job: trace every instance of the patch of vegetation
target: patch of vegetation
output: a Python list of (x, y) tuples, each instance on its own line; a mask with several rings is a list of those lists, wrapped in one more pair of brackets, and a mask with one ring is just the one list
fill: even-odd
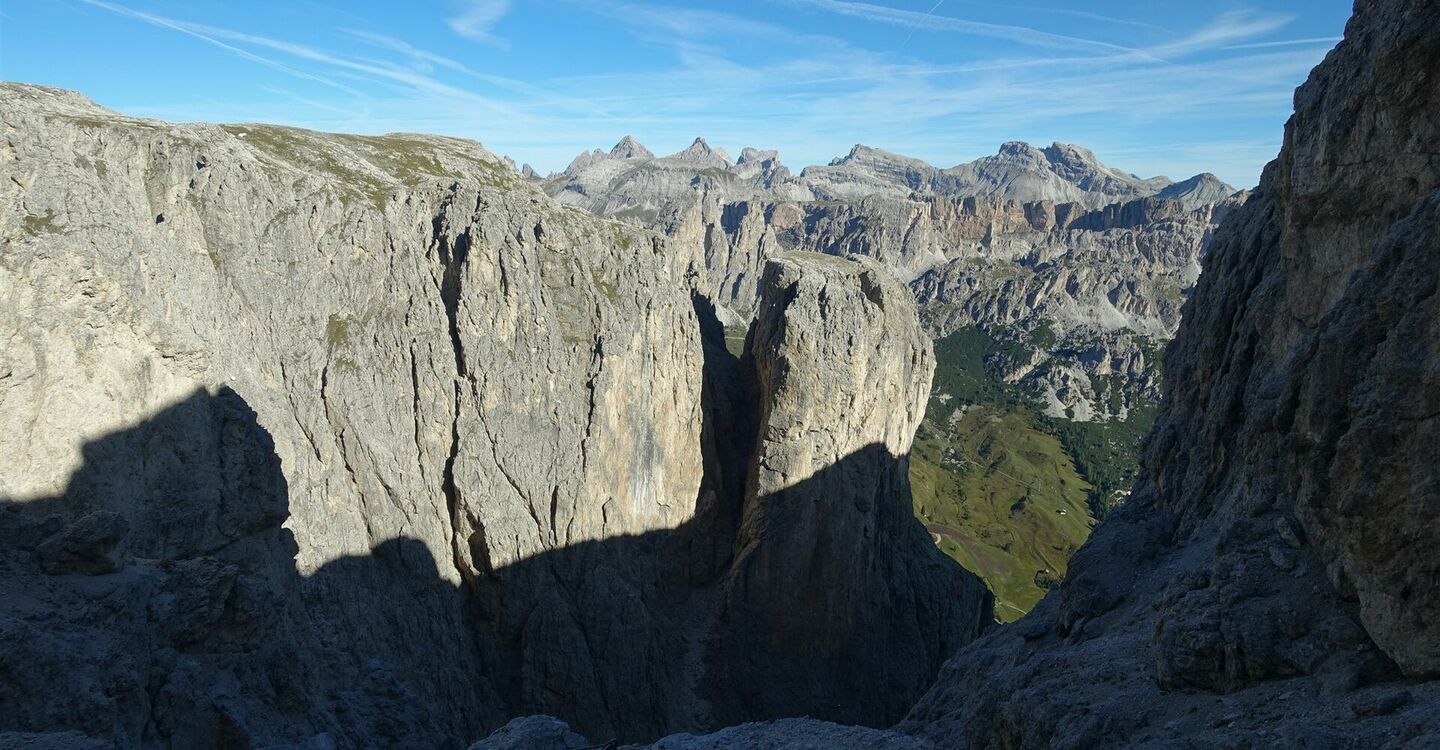
[(1119, 505), (1128, 494), (1138, 472), (1139, 447), (1156, 419), (1156, 405), (1146, 402), (1133, 407), (1126, 419), (1101, 422), (1081, 422), (1057, 419), (1047, 420), (1047, 429), (1058, 437), (1079, 471), (1093, 486), (1089, 500), (1095, 518), (1103, 519)]
[[(223, 129), (287, 166), (333, 176), (342, 199), (367, 201), (381, 211), (397, 187), (414, 187), (431, 178), (452, 176), (476, 182), (485, 187), (501, 189), (512, 187), (517, 178), (502, 164), (451, 152), (426, 139), (401, 135), (371, 136), (320, 133), (302, 129), (263, 125), (225, 125)], [(439, 159), (442, 152), (464, 160), (463, 174), (451, 175)]]
[(242, 139), (249, 145), (279, 161), (282, 165), (297, 169), (311, 170), (336, 178), (336, 185), (343, 199), (359, 200), (366, 199), (378, 210), (382, 210), (391, 186), (372, 175), (355, 170), (341, 163), (323, 141), (324, 135), (301, 129), (264, 125), (226, 125), (221, 128)]
[(59, 233), (60, 229), (55, 222), (55, 215), (52, 209), (46, 209), (44, 215), (28, 214), (22, 218), (21, 225), (22, 229), (27, 235), (34, 236)]
[(933, 387), (935, 391), (947, 394), (962, 403), (989, 405), (1003, 412), (1027, 410), (1030, 406), (1031, 398), (1014, 385), (1007, 383), (995, 374), (995, 368), (986, 361), (995, 357), (1028, 358), (1031, 352), (1027, 345), (1016, 341), (1003, 340), (977, 327), (966, 327), (935, 341), (936, 370)]
[(1034, 346), (1042, 351), (1048, 351), (1053, 348), (1057, 341), (1057, 337), (1048, 324), (1041, 323), (1029, 332), (1029, 339)]
[(332, 314), (328, 319), (325, 332), (327, 351), (332, 352), (348, 345), (350, 341), (350, 321), (337, 314)]
[(1095, 396), (1094, 402), (1098, 411), (1108, 415), (1118, 415), (1125, 409), (1125, 397), (1124, 390), (1127, 380), (1123, 374), (1111, 373), (1104, 375), (1089, 374), (1090, 385)]
[[(83, 129), (100, 129), (112, 124), (104, 120), (89, 117), (65, 115), (51, 115), (46, 117), (47, 120), (63, 120)], [(142, 123), (133, 123), (141, 126), (145, 125)]]
[(591, 270), (592, 283), (601, 291), (612, 304), (616, 303), (619, 297), (618, 288), (615, 282), (605, 278), (598, 270)]
[(748, 325), (731, 325), (724, 328), (725, 345), (727, 350), (737, 358), (743, 356), (748, 332)]
[(1049, 581), (1058, 581), (1065, 573), (1069, 558), (1088, 536), (1092, 522), (1086, 503), (1091, 486), (1081, 478), (1057, 438), (1038, 430), (1026, 413), (1000, 412), (985, 406), (966, 406), (962, 415), (951, 423), (950, 417), (958, 407), (931, 402), (935, 417), (924, 424), (912, 449), (910, 469), (916, 514), (931, 533), (940, 549), (980, 576), (996, 595), (996, 618), (1009, 622), (1029, 611), (1048, 590)]
[[(1006, 361), (1024, 361), (1056, 344), (1054, 332), (1042, 325), (1027, 333), (1006, 329), (963, 328), (934, 342), (937, 364), (932, 397), (912, 451), (910, 471), (917, 516), (927, 525), (941, 550), (984, 579), (997, 596), (997, 617), (1005, 622), (1018, 618), (1063, 579), (1070, 554), (1087, 538), (1091, 526), (1122, 501), (1135, 477), (1139, 445), (1155, 418), (1153, 403), (1133, 407), (1127, 419), (1093, 423), (1045, 417), (1036, 405), (1033, 394), (1001, 377)], [(1091, 383), (1118, 410), (1124, 377), (1108, 376)]]
[(617, 221), (634, 223), (644, 225), (651, 223), (657, 218), (659, 211), (655, 209), (649, 209), (637, 206), (633, 206), (625, 208), (610, 215), (611, 218)]

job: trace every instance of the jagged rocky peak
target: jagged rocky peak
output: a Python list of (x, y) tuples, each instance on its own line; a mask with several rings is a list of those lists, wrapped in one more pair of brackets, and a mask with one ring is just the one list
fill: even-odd
[(1106, 190), (1112, 180), (1125, 185), (1138, 185), (1137, 192), (1144, 192), (1150, 188), (1169, 184), (1170, 180), (1164, 176), (1145, 180), (1129, 173), (1102, 164), (1093, 151), (1076, 145), (1056, 142), (1042, 150), (1051, 170), (1065, 179), (1088, 189)]
[(723, 169), (729, 167), (731, 163), (730, 157), (724, 149), (712, 148), (703, 137), (697, 137), (690, 146), (668, 157), (668, 159), (696, 164), (705, 167), (715, 167)]
[(586, 168), (599, 162), (611, 159), (610, 154), (597, 148), (587, 152), (583, 152), (575, 157), (563, 172), (567, 175), (578, 175), (583, 172)]
[(832, 159), (829, 166), (852, 165), (891, 165), (898, 164), (929, 169), (935, 168), (921, 160), (862, 144), (855, 144), (845, 156)]
[(1040, 163), (1045, 160), (1046, 154), (1040, 149), (1024, 141), (1009, 141), (1001, 144), (997, 152), (998, 156), (1010, 159), (1034, 163)]
[(624, 135), (609, 152), (610, 158), (629, 159), (654, 159), (654, 154), (630, 135)]
[(736, 165), (743, 166), (756, 165), (765, 166), (774, 165), (778, 166), (780, 161), (778, 151), (773, 149), (759, 149), (751, 147), (743, 147), (736, 161)]
[[(730, 171), (743, 179), (753, 181), (758, 188), (775, 191), (775, 197), (781, 199), (800, 197), (808, 197), (808, 195), (796, 195), (794, 191), (804, 191), (799, 186), (793, 184), (790, 170), (781, 163), (778, 151), (745, 147)], [(787, 186), (793, 189), (789, 191), (783, 189)]]
[(1212, 173), (1205, 172), (1165, 187), (1156, 194), (1157, 198), (1179, 201), (1189, 206), (1216, 204), (1222, 203), (1240, 191), (1224, 182)]
[(945, 170), (937, 179), (936, 192), (947, 195), (989, 195), (1023, 201), (1045, 200), (1060, 203), (1071, 202), (1094, 208), (1115, 202), (1151, 195), (1171, 182), (1164, 177), (1145, 179), (1105, 166), (1090, 150), (1073, 145), (1056, 143), (1042, 149), (1023, 142), (1013, 141), (1002, 145), (997, 154)]
[(1077, 145), (1058, 142), (1054, 142), (1050, 146), (1040, 149), (1044, 155), (1052, 164), (1061, 165), (1077, 170), (1103, 169), (1104, 167), (1092, 150)]

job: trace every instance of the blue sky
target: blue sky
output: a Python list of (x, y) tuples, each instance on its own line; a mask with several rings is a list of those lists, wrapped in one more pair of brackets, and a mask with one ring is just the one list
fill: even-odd
[(0, 78), (78, 89), (106, 106), (131, 114), (178, 120), (262, 121), (349, 132), (420, 131), (472, 138), (543, 171), (562, 169), (581, 149), (608, 147), (628, 132), (660, 154), (677, 151), (701, 134), (714, 146), (778, 148), (791, 168), (826, 162), (860, 142), (949, 166), (991, 153), (1005, 140), (1078, 143), (1094, 150), (1106, 163), (1140, 174), (1181, 178), (1207, 170), (1238, 186), (1252, 185), (1279, 145), (1293, 90), (1338, 40), (1351, 6), (1346, 0), (1000, 0), (797, 0), (676, 3), (657, 0), (414, 0), (407, 2), (148, 0), (5, 0), (0, 6)]

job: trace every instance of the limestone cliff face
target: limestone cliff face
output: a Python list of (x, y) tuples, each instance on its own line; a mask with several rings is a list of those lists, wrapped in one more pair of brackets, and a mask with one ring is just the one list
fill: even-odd
[[(1222, 236), (1215, 280), (1201, 287), (1175, 348), (1173, 406), (1159, 427), (1147, 462), (1160, 505), (1174, 509), (1183, 528), (1227, 506), (1245, 507), (1247, 489), (1291, 507), (1338, 593), (1356, 606), (1367, 636), (1408, 675), (1440, 676), (1440, 558), (1435, 555), (1440, 529), (1431, 519), (1440, 508), (1440, 470), (1435, 461), (1440, 424), (1440, 170), (1435, 144), (1440, 141), (1439, 4), (1373, 0), (1359, 3), (1345, 40), (1296, 93), (1296, 111), (1287, 129), (1284, 149), (1264, 175), (1265, 200)], [(1183, 434), (1204, 434), (1204, 442), (1178, 438)]]
[[(697, 319), (682, 272), (650, 236), (555, 207), (475, 144), (422, 137), (357, 138), (259, 126), (178, 126), (123, 118), (59, 91), (13, 86), (4, 89), (6, 260), (1, 275), (6, 377), (0, 391), (7, 448), (0, 493), (12, 501), (63, 496), (82, 509), (116, 510), (128, 523), (133, 555), (162, 561), (219, 559), (244, 571), (258, 563), (243, 551), (249, 536), (283, 526), (294, 547), (277, 561), (289, 578), (252, 586), (275, 599), (286, 620), (245, 629), (262, 653), (291, 648), (314, 682), (295, 688), (303, 717), (286, 721), (243, 704), (254, 692), (214, 699), (247, 743), (275, 742), (295, 733), (332, 731), (343, 742), (392, 713), (398, 738), (435, 741), (471, 735), (523, 705), (547, 705), (603, 732), (652, 712), (626, 703), (634, 677), (604, 662), (643, 664), (662, 644), (601, 624), (628, 621), (659, 555), (603, 555), (544, 576), (526, 562), (589, 542), (679, 527), (693, 517), (702, 491), (701, 402), (703, 356)], [(252, 430), (270, 436), (283, 473), (280, 507), (254, 511), (245, 475), (212, 491), (205, 483), (213, 465), (180, 426), (158, 432), (142, 427), (196, 396), (198, 413), (222, 387), (253, 408)], [(211, 687), (282, 677), (206, 667), (218, 645), (110, 678), (127, 684), (105, 708), (119, 725), (144, 726), (144, 697), (190, 669)], [(26, 648), (17, 663), (32, 670), (86, 632), (80, 627)], [(81, 702), (28, 718), (21, 726), (59, 727), (98, 707)], [(582, 692), (615, 697), (613, 706), (585, 715), (568, 696)], [(377, 693), (375, 702), (324, 697), (333, 685)], [(40, 669), (6, 685), (33, 690), (57, 675)], [(106, 445), (103, 465), (81, 451), (86, 445)], [(175, 700), (200, 700), (200, 688), (182, 687)], [(274, 494), (273, 473), (252, 480)], [(273, 670), (296, 670), (278, 655)]]
[[(1225, 218), (1166, 360), (1166, 396), (1132, 500), (1100, 524), (1073, 559), (1065, 582), (1023, 619), (984, 635), (957, 653), (903, 723), (864, 742), (876, 746), (936, 748), (1440, 748), (1440, 676), (1436, 663), (1440, 483), (1435, 462), (1440, 392), (1440, 164), (1435, 145), (1440, 139), (1440, 3), (1435, 0), (1360, 0), (1342, 41), (1299, 90), (1283, 148), (1250, 201)], [(667, 737), (656, 749), (821, 745), (845, 728), (814, 721), (787, 721), (698, 737)]]
[[(561, 206), (476, 143), (424, 136), (355, 137), (264, 126), (178, 125), (123, 117), (66, 92), (8, 84), (0, 89), (1, 179), (0, 353), (0, 566), (0, 732), (65, 733), (128, 746), (459, 746), (520, 713), (554, 712), (590, 734), (641, 739), (714, 724), (713, 696), (727, 695), (749, 663), (714, 660), (705, 650), (736, 553), (758, 393), (725, 345), (694, 254), (642, 231)], [(969, 629), (918, 602), (908, 617), (930, 629), (910, 660), (912, 696)], [(773, 694), (737, 709), (777, 715), (802, 711), (799, 694)], [(854, 703), (854, 683), (823, 684), (803, 699)], [(835, 654), (863, 654), (875, 640), (836, 643)], [(912, 368), (914, 380), (886, 397), (923, 389), (924, 370)], [(858, 612), (897, 604), (851, 599)], [(897, 494), (869, 499), (885, 508), (906, 500)], [(847, 534), (861, 527), (839, 524), (813, 530)], [(836, 568), (835, 580), (866, 576)], [(842, 383), (862, 394), (869, 380)]]
[[(989, 621), (993, 603), (983, 584), (941, 556), (912, 514), (906, 457), (924, 411), (935, 365), (929, 340), (920, 328), (908, 290), (874, 260), (788, 253), (768, 263), (761, 285), (761, 305), (747, 343), (745, 364), (754, 371), (758, 395), (758, 432), (746, 490), (735, 562), (726, 582), (712, 657), (745, 672), (723, 692), (721, 719), (762, 716), (773, 706), (787, 705), (813, 717), (884, 726), (905, 710), (904, 696), (922, 690), (929, 678), (916, 669), (975, 637)], [(920, 619), (894, 617), (894, 612), (926, 612)]]
[[(694, 248), (719, 301), (743, 318), (754, 310), (764, 259), (792, 250), (871, 256), (912, 287), (928, 332), (938, 338), (966, 326), (981, 326), (1023, 337), (1044, 328), (1047, 342), (1036, 361), (1005, 363), (1004, 376), (1038, 395), (1049, 414), (1087, 420), (1125, 417), (1137, 399), (1155, 400), (1159, 394), (1157, 351), (1176, 331), (1183, 302), (1199, 275), (1205, 249), (1217, 222), (1245, 200), (1243, 194), (1219, 203), (1190, 207), (1176, 200), (1144, 198), (1090, 210), (1076, 203), (1021, 202), (996, 198), (867, 197), (843, 203), (727, 202), (724, 192), (712, 192), (663, 213), (654, 226), (683, 247)], [(1118, 410), (1094, 391), (1092, 376), (1124, 375)]]
[(809, 167), (793, 178), (774, 153), (748, 149), (731, 165), (699, 140), (683, 153), (657, 159), (622, 142), (608, 153), (598, 150), (580, 155), (564, 173), (549, 178), (545, 189), (564, 203), (653, 228), (700, 253), (698, 258), (729, 326), (748, 319), (754, 313), (764, 261), (785, 250), (869, 255), (913, 286), (930, 333), (939, 338), (961, 327), (980, 326), (1007, 339), (1022, 340), (1041, 329), (1040, 339), (1052, 342), (1035, 362), (1011, 363), (1002, 375), (1038, 398), (1048, 415), (1085, 421), (1127, 418), (1134, 405), (1154, 403), (1160, 386), (1151, 354), (1174, 334), (1182, 302), (1200, 272), (1202, 254), (1217, 221), (1246, 197), (1207, 172), (1176, 184), (1163, 177), (1144, 179), (1104, 166), (1088, 149), (1058, 143), (1042, 149), (1018, 142), (1004, 144), (997, 154), (948, 169), (862, 145), (826, 166)]
[(1099, 527), (1073, 560), (1065, 585), (1019, 624), (976, 642), (956, 657), (905, 726), (926, 739), (982, 746), (1039, 747), (1168, 743), (1182, 737), (1192, 746), (1432, 746), (1440, 684), (1403, 679), (1437, 675), (1437, 510), (1440, 504), (1435, 461), (1440, 300), (1440, 166), (1433, 146), (1440, 138), (1440, 36), (1440, 5), (1432, 0), (1367, 0), (1358, 4), (1343, 41), (1299, 90), (1283, 148), (1249, 203), (1228, 218), (1211, 246), (1207, 269), (1166, 360), (1166, 396), (1130, 506)]

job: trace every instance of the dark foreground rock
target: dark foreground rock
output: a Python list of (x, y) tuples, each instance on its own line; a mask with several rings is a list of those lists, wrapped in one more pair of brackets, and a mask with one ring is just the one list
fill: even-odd
[(947, 746), (1031, 748), (1116, 746), (1427, 747), (1440, 744), (1440, 685), (1429, 681), (1440, 666), (1440, 524), (1440, 453), (1440, 176), (1440, 4), (1431, 0), (1362, 0), (1342, 42), (1299, 90), (1283, 148), (1251, 200), (1222, 225), (1176, 340), (1166, 355), (1166, 404), (1148, 444), (1138, 487), (1126, 509), (1100, 526), (1072, 562), (1067, 582), (1017, 627), (1003, 629), (961, 651), (901, 728)]

